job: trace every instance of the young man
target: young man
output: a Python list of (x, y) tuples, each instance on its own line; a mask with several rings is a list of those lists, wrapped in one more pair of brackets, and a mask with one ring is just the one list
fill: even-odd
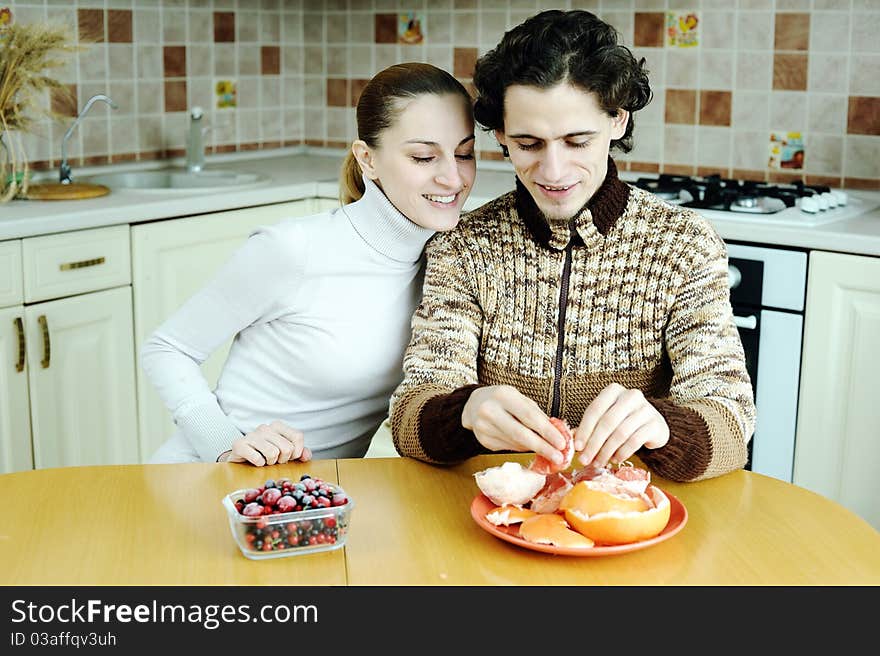
[(455, 231), (436, 235), (429, 244), (423, 299), (413, 318), (413, 334), (404, 359), (404, 379), (391, 398), (391, 423), (395, 446), (401, 454), (436, 463), (450, 463), (493, 450), (532, 451), (560, 463), (565, 442), (548, 417), (564, 417), (572, 426), (580, 464), (620, 462), (635, 454), (658, 475), (680, 482), (710, 478), (744, 467), (755, 420), (753, 394), (729, 300), (726, 248), (709, 223), (691, 210), (675, 207), (621, 181), (609, 153), (614, 147), (626, 152), (632, 148), (633, 113), (648, 104), (651, 94), (644, 65), (617, 41), (616, 30), (588, 12), (551, 10), (538, 14), (507, 33), (498, 46), (478, 61), (475, 73), (477, 121), (493, 132), (516, 170), (516, 189), (467, 215)]

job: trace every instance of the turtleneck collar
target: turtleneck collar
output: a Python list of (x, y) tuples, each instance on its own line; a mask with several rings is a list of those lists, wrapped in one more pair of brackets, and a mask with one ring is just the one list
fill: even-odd
[(420, 259), (425, 245), (435, 231), (418, 225), (402, 214), (389, 200), (381, 189), (370, 179), (363, 177), (365, 192), (359, 200), (342, 207), (343, 211), (360, 237), (373, 249), (395, 261), (413, 263)]
[(548, 220), (538, 207), (529, 192), (517, 177), (515, 198), (517, 211), (535, 240), (542, 246), (562, 251), (572, 240), (574, 246), (580, 246), (590, 242), (596, 234), (606, 236), (623, 212), (629, 200), (630, 187), (619, 179), (617, 169), (613, 160), (609, 156), (606, 176), (601, 186), (569, 222)]

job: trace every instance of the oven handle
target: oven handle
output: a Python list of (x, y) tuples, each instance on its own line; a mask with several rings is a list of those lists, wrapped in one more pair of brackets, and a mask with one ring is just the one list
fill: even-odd
[(751, 315), (744, 317), (734, 315), (734, 321), (736, 326), (740, 328), (749, 329), (757, 329), (757, 318), (755, 315)]

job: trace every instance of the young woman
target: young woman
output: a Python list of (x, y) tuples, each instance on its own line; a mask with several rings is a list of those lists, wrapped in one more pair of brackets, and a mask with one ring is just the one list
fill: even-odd
[[(248, 462), (256, 466), (317, 458), (362, 457), (388, 409), (389, 395), (402, 378), (401, 357), (410, 335), (410, 318), (420, 297), (424, 246), (433, 233), (455, 228), (475, 177), (473, 107), (467, 91), (452, 75), (427, 63), (403, 63), (382, 70), (365, 86), (357, 106), (358, 137), (343, 165), (339, 209), (305, 218), (291, 218), (256, 231), (209, 282), (154, 332), (140, 352), (145, 371), (172, 414), (178, 430), (150, 459), (155, 463), (203, 461)], [(216, 388), (210, 389), (198, 366), (232, 335), (236, 335)]]

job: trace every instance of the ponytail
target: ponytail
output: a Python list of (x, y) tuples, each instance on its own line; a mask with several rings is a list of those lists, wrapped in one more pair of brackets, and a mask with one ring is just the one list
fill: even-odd
[(365, 187), (363, 182), (361, 169), (352, 151), (349, 150), (341, 168), (339, 195), (340, 204), (345, 205), (359, 200), (363, 195), (365, 191)]

